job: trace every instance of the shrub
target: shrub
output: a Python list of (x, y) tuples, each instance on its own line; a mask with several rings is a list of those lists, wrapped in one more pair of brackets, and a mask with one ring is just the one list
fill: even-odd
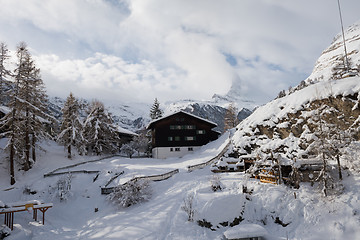
[(194, 206), (194, 196), (195, 195), (191, 194), (187, 196), (185, 200), (184, 198), (184, 203), (181, 208), (181, 209), (185, 211), (188, 217), (188, 221), (193, 222), (194, 220), (195, 211)]
[(119, 205), (121, 207), (129, 207), (138, 203), (142, 202), (147, 201), (151, 198), (152, 194), (152, 190), (149, 181), (145, 180), (134, 179), (122, 185), (115, 187), (114, 191), (107, 196), (108, 200), (109, 200), (115, 204)]
[(60, 199), (60, 201), (66, 201), (72, 194), (70, 190), (71, 190), (71, 183), (73, 176), (70, 174), (67, 175), (67, 176), (60, 178), (57, 182), (57, 191), (58, 189), (57, 195)]
[(218, 175), (213, 175), (210, 181), (211, 181), (211, 187), (212, 191), (216, 192), (217, 191), (221, 191), (224, 187), (220, 180), (220, 176)]

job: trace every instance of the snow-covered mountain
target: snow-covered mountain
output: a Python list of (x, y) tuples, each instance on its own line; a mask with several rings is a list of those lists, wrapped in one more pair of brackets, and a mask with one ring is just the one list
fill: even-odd
[[(360, 76), (332, 78), (334, 74), (332, 62), (322, 63), (322, 59), (336, 59), (339, 49), (325, 51), (316, 65), (325, 67), (321, 69), (315, 68), (312, 76), (324, 76), (316, 81), (304, 82), (285, 95), (257, 108), (252, 114), (238, 125), (233, 137), (229, 139), (229, 133), (222, 135), (219, 139), (204, 146), (199, 150), (183, 157), (164, 160), (145, 158), (131, 158), (115, 157), (97, 159), (98, 156), (77, 156), (72, 160), (67, 159), (63, 147), (53, 142), (43, 143), (44, 150), (30, 171), (16, 170), (16, 185), (9, 186), (8, 164), (4, 161), (0, 163), (0, 207), (13, 206), (17, 201), (42, 200), (46, 203), (54, 203), (53, 207), (47, 211), (45, 224), (34, 220), (31, 210), (15, 213), (14, 229), (6, 239), (12, 240), (35, 239), (39, 240), (54, 239), (223, 239), (228, 230), (237, 233), (235, 225), (257, 224), (262, 226), (268, 234), (265, 239), (359, 239), (360, 207)], [(316, 189), (318, 182), (313, 184), (302, 182), (299, 189), (284, 185), (264, 184), (242, 172), (221, 173), (213, 177), (209, 167), (189, 172), (187, 166), (204, 163), (222, 151), (229, 141), (233, 142), (234, 150), (241, 154), (254, 154), (258, 155), (277, 154), (282, 156), (281, 160), (290, 162), (314, 153), (310, 147), (319, 140), (320, 135), (315, 133), (321, 129), (325, 140), (335, 140), (339, 135), (346, 142), (351, 138), (351, 143), (338, 142), (341, 147), (341, 161), (344, 177), (336, 183), (340, 186), (335, 194), (325, 197)], [(121, 184), (137, 176), (151, 176), (177, 170), (175, 175), (163, 181), (150, 183), (153, 190), (151, 200), (125, 208), (120, 208), (101, 195), (100, 187), (110, 183)], [(166, 111), (172, 111), (187, 107), (207, 112), (220, 110), (209, 102), (201, 103), (197, 101), (180, 101), (166, 104)], [(132, 119), (148, 113), (146, 108), (129, 104), (109, 110), (126, 118)], [(186, 203), (190, 202), (195, 214), (193, 223), (188, 220)], [(360, 32), (360, 28), (355, 25), (347, 29), (347, 38)], [(214, 179), (221, 183), (222, 189), (214, 192), (213, 183)], [(58, 111), (62, 100), (58, 98), (52, 107)], [(358, 55), (353, 55), (351, 59), (353, 65), (359, 64)], [(4, 148), (6, 142), (4, 138), (0, 140), (0, 147)], [(358, 46), (360, 40), (353, 40), (350, 45)], [(0, 152), (1, 159), (6, 159), (7, 153)], [(143, 110), (135, 113), (134, 108)], [(329, 166), (335, 166), (333, 160)], [(66, 181), (68, 188), (63, 187)]]
[[(344, 56), (344, 48), (342, 35), (340, 32), (333, 40), (333, 41), (329, 47), (323, 51), (316, 63), (312, 73), (305, 81), (307, 83), (322, 81), (326, 81), (331, 78), (332, 78), (337, 67), (343, 64)], [(345, 41), (350, 67), (355, 69), (359, 69), (360, 63), (360, 53), (359, 55), (360, 47), (360, 20), (345, 30)]]
[[(252, 111), (257, 105), (255, 102), (248, 100), (244, 100), (241, 98), (237, 98), (235, 93), (240, 87), (235, 83), (227, 95), (222, 96), (218, 95), (214, 95), (212, 99), (208, 101), (196, 100), (187, 100), (169, 101), (161, 104), (160, 106), (164, 111), (165, 115), (181, 110), (188, 112), (216, 123), (218, 126), (215, 130), (222, 132), (224, 127), (224, 118), (226, 110), (230, 103), (233, 103), (238, 110), (238, 119), (241, 121), (250, 115)], [(134, 103), (136, 102), (123, 103), (119, 103), (106, 106), (112, 115), (115, 122), (121, 127), (135, 132), (145, 127), (150, 121), (149, 113), (152, 104), (148, 103)], [(66, 100), (58, 97), (52, 97), (50, 100), (49, 109), (56, 118), (61, 117), (61, 109), (65, 101)], [(80, 104), (85, 107), (89, 102), (90, 100), (80, 99)], [(85, 116), (85, 112), (83, 110), (83, 116)]]
[[(256, 109), (253, 114), (238, 125), (238, 129), (233, 138), (238, 154), (261, 154), (280, 153), (285, 160), (298, 159), (314, 155), (314, 148), (318, 138), (315, 133), (319, 131), (327, 131), (327, 141), (333, 140), (335, 133), (350, 138), (355, 142), (360, 140), (359, 130), (360, 126), (360, 79), (359, 74), (360, 56), (359, 52), (360, 46), (360, 23), (356, 23), (347, 29), (345, 33), (347, 47), (352, 74), (347, 75), (344, 69), (340, 69), (336, 66), (341, 65), (344, 51), (340, 34), (336, 37), (330, 47), (323, 52), (316, 63), (313, 73), (304, 81), (283, 96), (272, 101), (267, 104)], [(338, 71), (344, 71), (343, 78), (339, 77)]]

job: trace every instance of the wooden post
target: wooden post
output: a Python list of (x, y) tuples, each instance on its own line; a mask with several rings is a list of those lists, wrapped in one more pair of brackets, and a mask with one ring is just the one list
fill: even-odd
[(45, 218), (45, 212), (50, 208), (48, 207), (41, 207), (43, 208), (39, 208), (39, 209), (43, 214), (42, 222), (44, 226)]
[(11, 212), (11, 230), (13, 230), (14, 216), (14, 212)]
[(37, 220), (37, 209), (33, 209), (33, 218), (36, 222)]

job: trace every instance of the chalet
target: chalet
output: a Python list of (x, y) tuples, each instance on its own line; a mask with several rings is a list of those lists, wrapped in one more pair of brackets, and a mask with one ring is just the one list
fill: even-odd
[(120, 140), (120, 145), (130, 142), (134, 139), (134, 137), (138, 136), (139, 135), (129, 130), (123, 128), (119, 126), (118, 125), (117, 130)]
[(180, 111), (150, 122), (146, 128), (151, 130), (152, 144), (152, 157), (156, 158), (181, 157), (197, 149), (211, 141), (215, 140), (219, 137), (220, 133), (213, 130), (211, 130), (217, 126), (217, 124), (189, 113), (182, 111)]

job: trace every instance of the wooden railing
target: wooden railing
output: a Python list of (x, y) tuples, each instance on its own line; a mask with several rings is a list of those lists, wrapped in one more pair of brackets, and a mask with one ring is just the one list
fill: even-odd
[[(57, 171), (71, 168), (85, 164), (95, 162), (104, 160), (110, 158), (119, 156), (121, 156), (116, 154), (114, 155), (103, 157), (99, 159), (91, 160), (78, 163), (70, 165), (63, 167), (58, 168), (48, 173), (44, 174), (44, 177), (46, 177), (58, 175), (69, 173), (70, 172), (68, 171), (61, 172), (57, 174), (56, 173)], [(70, 173), (96, 173), (100, 171), (92, 171), (80, 170), (78, 171), (71, 171)]]
[(49, 208), (53, 207), (53, 203), (47, 203), (45, 204), (38, 200), (33, 200), (31, 201), (23, 202), (19, 202), (7, 204), (5, 208), (0, 208), (0, 215), (4, 213), (4, 224), (10, 228), (12, 231), (13, 229), (14, 219), (14, 215), (16, 212), (20, 212), (33, 210), (33, 218), (36, 222), (37, 220), (37, 210), (39, 210), (43, 213), (42, 222), (43, 226), (45, 222), (45, 213)]
[(50, 173), (44, 174), (44, 178), (47, 177), (58, 175), (69, 174), (73, 174), (82, 173), (91, 174), (96, 173), (94, 174), (101, 172), (99, 171), (95, 171), (79, 170), (76, 170), (72, 171), (68, 171), (60, 172)]
[[(179, 173), (179, 169), (175, 169), (175, 170), (162, 174), (156, 175), (144, 176), (136, 177), (130, 180), (123, 184), (124, 185), (132, 181), (142, 180), (157, 181), (161, 181), (165, 180), (178, 173)], [(115, 187), (102, 187), (101, 190), (101, 194), (109, 194), (113, 191)]]
[(216, 156), (207, 161), (206, 162), (194, 165), (191, 165), (187, 167), (189, 172), (193, 171), (197, 169), (201, 169), (211, 164), (217, 160), (222, 156), (224, 155), (231, 143), (230, 139), (229, 141), (222, 151)]

